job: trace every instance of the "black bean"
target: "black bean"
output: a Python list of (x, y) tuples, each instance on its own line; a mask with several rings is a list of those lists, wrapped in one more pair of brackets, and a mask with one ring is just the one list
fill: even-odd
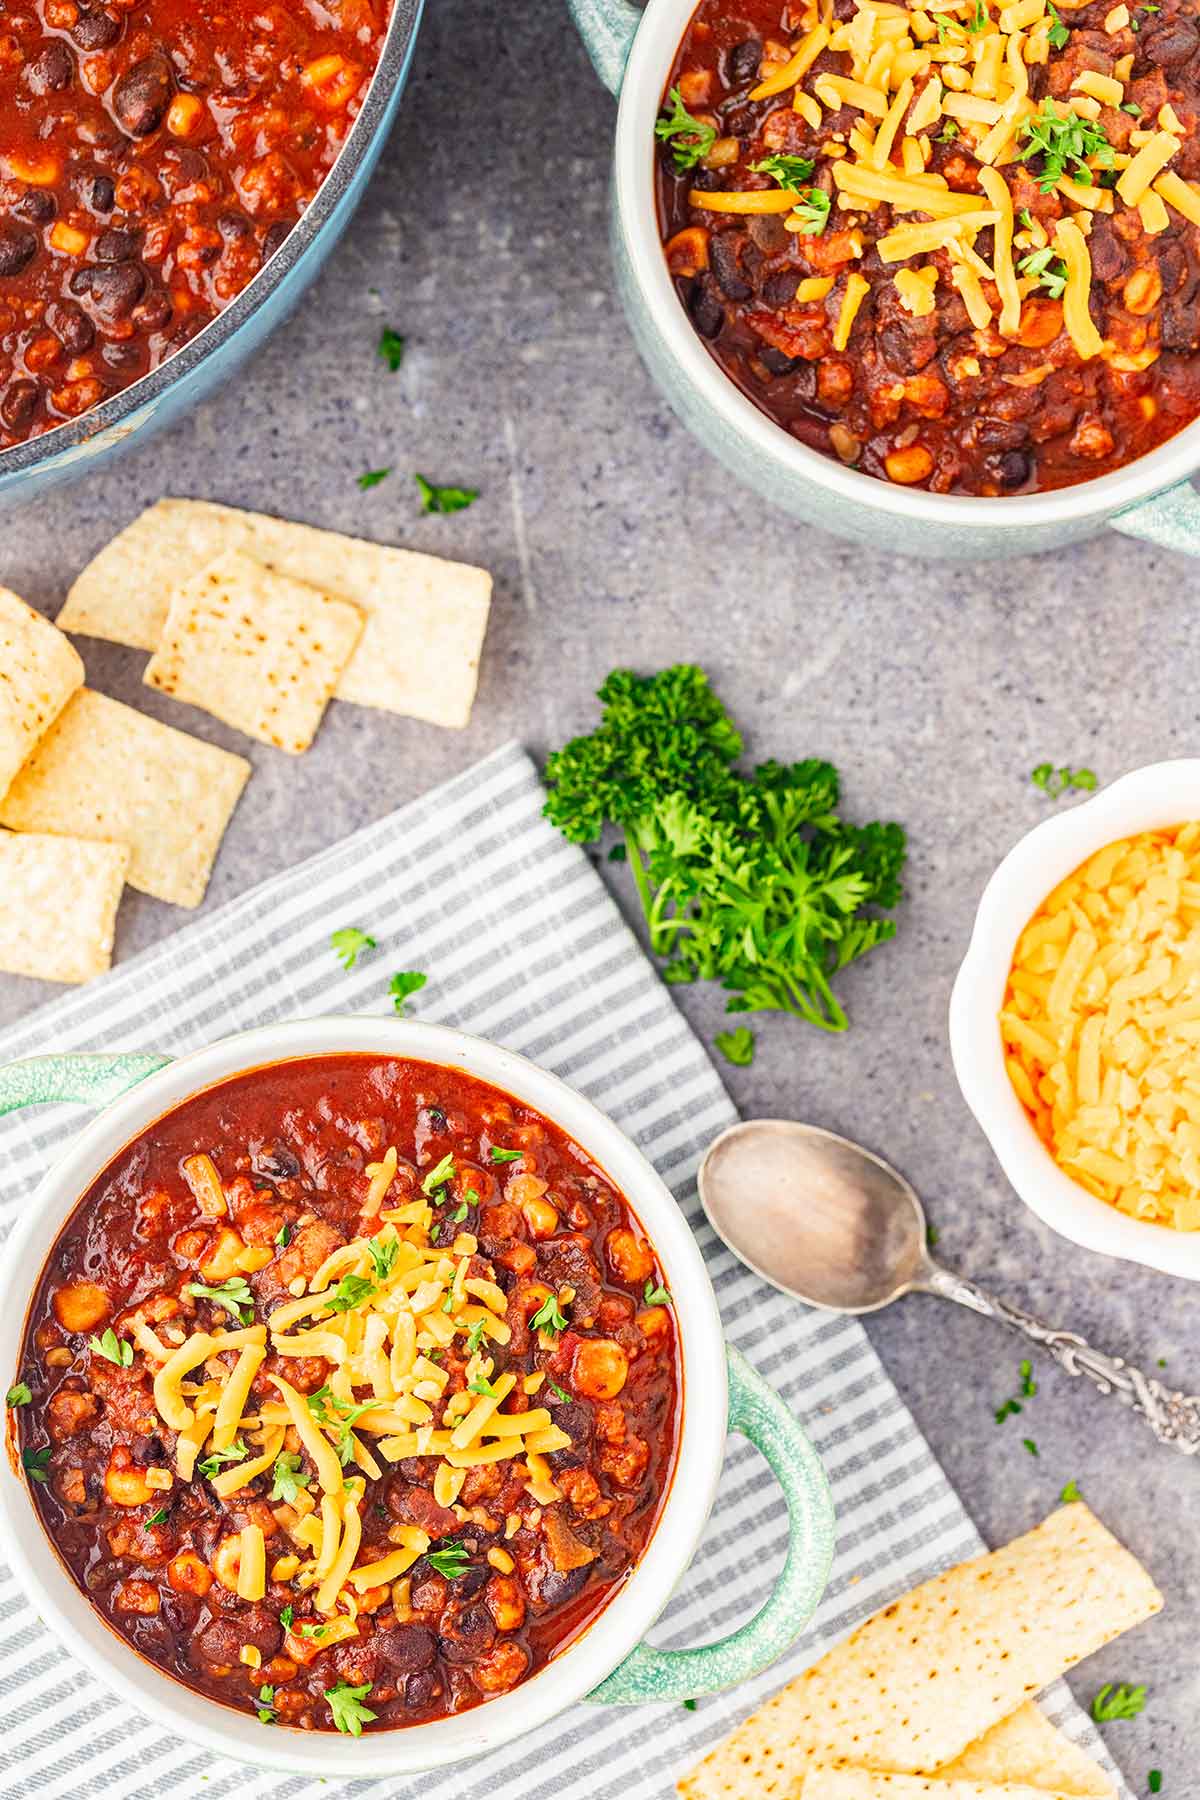
[(723, 186), (723, 177), (720, 169), (710, 169), (699, 166), (689, 173), (688, 179), (690, 187), (703, 191), (715, 191)]
[(81, 294), (89, 301), (100, 323), (109, 324), (122, 322), (128, 318), (145, 291), (147, 277), (135, 262), (93, 266), (85, 270), (88, 280)]
[(171, 66), (164, 54), (155, 52), (139, 61), (119, 79), (113, 92), (112, 109), (118, 121), (128, 134), (135, 137), (148, 136), (161, 124), (173, 91), (173, 78)]
[(113, 181), (107, 175), (97, 175), (91, 182), (89, 201), (91, 209), (100, 215), (106, 215), (113, 210), (115, 203), (115, 190)]
[(777, 377), (793, 373), (805, 359), (797, 357), (790, 357), (785, 353), (773, 346), (767, 345), (759, 352), (759, 360), (771, 375)]
[(425, 1709), (430, 1705), (439, 1690), (439, 1681), (436, 1671), (432, 1669), (425, 1669), (409, 1676), (404, 1685), (404, 1704), (413, 1709)]
[(63, 40), (57, 38), (51, 40), (37, 57), (27, 64), (23, 73), (25, 83), (34, 94), (39, 95), (63, 90), (70, 86), (75, 73), (74, 64), (70, 51)]
[(136, 306), (132, 315), (134, 322), (142, 328), (151, 332), (160, 330), (169, 322), (173, 310), (169, 298), (161, 291), (152, 291)]
[(1160, 339), (1163, 349), (1177, 352), (1195, 350), (1200, 344), (1200, 318), (1195, 309), (1184, 306), (1175, 301), (1165, 304), (1161, 312)]
[(121, 24), (103, 9), (91, 12), (82, 12), (71, 30), (72, 40), (80, 50), (93, 51), (111, 47), (121, 35)]
[(273, 255), (284, 243), (292, 231), (292, 225), (284, 221), (277, 221), (269, 227), (264, 236), (262, 251), (264, 261)]
[(724, 310), (720, 302), (708, 287), (698, 282), (693, 290), (689, 308), (695, 329), (706, 339), (714, 339), (721, 331), (724, 321)]
[(721, 290), (729, 298), (736, 301), (748, 299), (754, 291), (742, 275), (739, 258), (739, 232), (721, 232), (713, 235), (710, 241), (709, 257), (712, 273)]
[(40, 394), (39, 386), (34, 380), (16, 380), (9, 385), (0, 402), (0, 420), (9, 430), (14, 432), (24, 430), (32, 420)]
[(407, 1623), (375, 1634), (371, 1643), (394, 1676), (413, 1673), (429, 1667), (434, 1661), (437, 1647), (433, 1632), (419, 1624)]
[(251, 1167), (255, 1175), (267, 1180), (293, 1179), (299, 1175), (300, 1165), (295, 1156), (282, 1143), (276, 1142), (270, 1145), (261, 1145), (251, 1154)]
[(1029, 479), (1032, 472), (1032, 458), (1028, 450), (1008, 450), (997, 459), (998, 476), (1001, 484), (1004, 488), (1011, 490), (1022, 487)]
[(94, 253), (98, 261), (104, 263), (116, 263), (126, 261), (137, 255), (138, 241), (136, 234), (123, 229), (111, 228), (102, 233), (96, 243)]
[(248, 218), (242, 213), (225, 212), (221, 214), (216, 221), (218, 230), (223, 240), (228, 243), (242, 240), (253, 233), (253, 228)]
[(775, 310), (789, 306), (795, 303), (799, 277), (795, 270), (782, 270), (771, 274), (762, 285), (761, 298), (764, 304)]
[(472, 1662), (491, 1648), (496, 1636), (496, 1627), (486, 1606), (474, 1605), (459, 1611), (449, 1607), (443, 1615), (438, 1640), (439, 1651), (447, 1661), (462, 1663)]
[(42, 225), (49, 224), (57, 215), (57, 203), (53, 194), (43, 189), (30, 188), (23, 193), (15, 206), (14, 211), (33, 224)]
[(762, 46), (760, 40), (751, 38), (741, 42), (728, 51), (726, 62), (726, 78), (728, 86), (737, 87), (747, 85), (757, 80), (761, 63)]
[(21, 273), (33, 259), (38, 249), (38, 239), (33, 231), (18, 225), (6, 224), (0, 226), (0, 278), (12, 277)]

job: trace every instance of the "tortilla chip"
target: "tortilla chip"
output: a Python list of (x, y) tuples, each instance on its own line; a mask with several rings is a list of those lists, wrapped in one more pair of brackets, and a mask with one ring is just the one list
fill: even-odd
[(84, 680), (84, 666), (76, 650), (57, 628), (7, 588), (0, 587), (0, 797), (5, 793), (24, 761)]
[(222, 836), (251, 768), (243, 759), (162, 724), (122, 704), (84, 688), (74, 696), (17, 777), (0, 806), (0, 823), (15, 829), (129, 845), (131, 857), (127, 878), (131, 886), (161, 899), (192, 908), (201, 902)]
[(162, 640), (144, 673), (145, 684), (199, 707), (250, 736), (296, 755), (310, 747), (337, 680), (362, 633), (363, 617), (354, 607), (277, 573), (239, 551), (231, 551), (181, 584), (172, 594)]
[(83, 983), (110, 967), (116, 915), (130, 859), (129, 847), (47, 835), (0, 832), (0, 971), (67, 983)]
[(812, 1766), (841, 1764), (912, 1775), (942, 1768), (1041, 1689), (1113, 1638), (1161, 1610), (1162, 1599), (1146, 1572), (1081, 1502), (1059, 1508), (1045, 1523), (1008, 1546), (941, 1574), (885, 1608), (764, 1705), (719, 1745), (678, 1785), (688, 1800), (795, 1800)]
[(1114, 1788), (1107, 1774), (1086, 1752), (1055, 1728), (1035, 1704), (1026, 1704), (971, 1745), (954, 1761), (936, 1772), (941, 1780), (955, 1779), (997, 1784), (1020, 1783), (1085, 1800), (1113, 1800)]
[(820, 1768), (810, 1771), (801, 1791), (802, 1800), (1072, 1800), (1066, 1790), (1034, 1788), (1024, 1784), (996, 1784), (954, 1780), (948, 1781), (936, 1776), (884, 1774), (861, 1770)]
[(166, 619), (169, 595), (180, 579), (232, 549), (243, 549), (278, 572), (355, 605), (367, 616), (362, 636), (334, 691), (337, 698), (460, 729), (469, 722), (493, 586), (490, 574), (478, 568), (207, 502), (165, 499), (146, 511), (100, 552), (77, 579), (57, 620), (62, 629), (151, 650), (157, 647)]

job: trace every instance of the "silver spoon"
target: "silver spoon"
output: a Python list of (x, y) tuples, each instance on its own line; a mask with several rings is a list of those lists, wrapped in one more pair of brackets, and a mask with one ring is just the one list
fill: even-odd
[(710, 1223), (732, 1252), (768, 1282), (805, 1303), (831, 1311), (857, 1315), (876, 1311), (909, 1292), (926, 1292), (952, 1300), (1011, 1327), (1047, 1351), (1072, 1377), (1087, 1376), (1103, 1394), (1113, 1394), (1145, 1418), (1158, 1440), (1190, 1456), (1200, 1452), (1200, 1398), (1171, 1391), (1120, 1359), (1102, 1355), (1076, 1334), (1055, 1330), (937, 1263), (930, 1253), (925, 1215), (915, 1190), (888, 1163), (850, 1141), (822, 1129), (786, 1120), (756, 1120), (729, 1127), (709, 1148), (699, 1169), (699, 1196)]

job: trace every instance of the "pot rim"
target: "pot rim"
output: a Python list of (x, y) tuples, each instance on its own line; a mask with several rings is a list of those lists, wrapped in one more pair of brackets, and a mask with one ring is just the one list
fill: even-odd
[(1006, 496), (942, 495), (890, 483), (853, 470), (791, 438), (738, 389), (705, 348), (680, 305), (662, 253), (655, 200), (653, 131), (669, 69), (698, 0), (648, 0), (633, 42), (620, 95), (615, 145), (615, 193), (630, 265), (663, 342), (683, 376), (705, 404), (760, 459), (778, 465), (792, 479), (821, 486), (833, 496), (912, 524), (959, 529), (982, 528), (997, 533), (1105, 519), (1189, 478), (1200, 464), (1200, 418), (1158, 447), (1115, 471), (1048, 492)]
[(950, 1049), (960, 1090), (1015, 1192), (1046, 1225), (1084, 1248), (1187, 1279), (1200, 1281), (1200, 1236), (1127, 1216), (1078, 1185), (1057, 1165), (1036, 1132), (1007, 1077), (998, 1017), (1017, 940), (1046, 895), (1096, 851), (1124, 836), (1200, 818), (1200, 759), (1178, 759), (1138, 768), (1065, 813), (1048, 818), (1024, 835), (1001, 861), (983, 891), (969, 945), (954, 984), (949, 1011)]
[(67, 1575), (9, 1457), (0, 1460), (0, 1513), (18, 1581), (49, 1625), (90, 1673), (163, 1728), (220, 1755), (270, 1768), (340, 1779), (413, 1773), (481, 1755), (534, 1730), (589, 1694), (645, 1636), (669, 1600), (695, 1550), (710, 1512), (724, 1457), (727, 1384), (720, 1314), (701, 1254), (682, 1210), (646, 1157), (605, 1114), (551, 1073), (510, 1050), (451, 1027), (398, 1018), (333, 1016), (259, 1027), (227, 1037), (171, 1062), (100, 1112), (51, 1166), (22, 1210), (0, 1278), (0, 1367), (15, 1370), (29, 1304), (50, 1247), (72, 1209), (95, 1177), (141, 1131), (188, 1098), (237, 1074), (301, 1058), (352, 1053), (409, 1057), (473, 1074), (543, 1112), (584, 1146), (623, 1193), (656, 1248), (673, 1298), (682, 1351), (685, 1402), (671, 1487), (643, 1556), (584, 1632), (527, 1682), (451, 1719), (363, 1735), (350, 1748), (340, 1735), (269, 1727), (206, 1698), (139, 1657), (101, 1618)]
[(0, 451), (0, 482), (86, 447), (94, 437), (110, 432), (119, 438), (121, 425), (133, 430), (132, 415), (159, 402), (164, 394), (230, 340), (271, 298), (292, 274), (342, 203), (377, 133), (386, 129), (394, 90), (404, 79), (424, 6), (424, 0), (392, 0), (392, 13), (382, 50), (364, 102), (336, 159), (314, 197), (281, 246), (232, 301), (191, 340), (135, 382), (76, 418)]

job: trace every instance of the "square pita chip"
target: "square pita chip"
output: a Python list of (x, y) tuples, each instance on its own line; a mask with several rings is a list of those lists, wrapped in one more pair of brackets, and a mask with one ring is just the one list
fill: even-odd
[(173, 591), (160, 642), (143, 675), (146, 683), (180, 700), (194, 704), (248, 735), (295, 755), (309, 748), (338, 679), (362, 633), (363, 617), (356, 608), (269, 568), (234, 549), (191, 576)]
[(128, 883), (143, 892), (178, 905), (193, 907), (201, 902), (223, 833), (251, 769), (243, 759), (158, 722), (118, 702), (84, 688), (73, 697), (0, 802), (0, 823), (13, 829), (129, 845)]
[(50, 981), (82, 984), (110, 967), (116, 914), (130, 860), (127, 846), (38, 834), (17, 834), (0, 831), (0, 970)]
[(238, 548), (287, 577), (355, 605), (366, 617), (362, 636), (336, 687), (335, 697), (458, 729), (468, 724), (477, 685), (479, 663), (490, 607), (492, 577), (483, 569), (204, 501), (165, 499), (144, 512), (99, 553), (77, 579), (57, 620), (62, 629), (149, 650), (157, 649), (166, 619), (170, 594), (183, 576)]
[(61, 631), (8, 589), (0, 587), (0, 797), (4, 793), (24, 761), (84, 679), (84, 665), (75, 649)]

